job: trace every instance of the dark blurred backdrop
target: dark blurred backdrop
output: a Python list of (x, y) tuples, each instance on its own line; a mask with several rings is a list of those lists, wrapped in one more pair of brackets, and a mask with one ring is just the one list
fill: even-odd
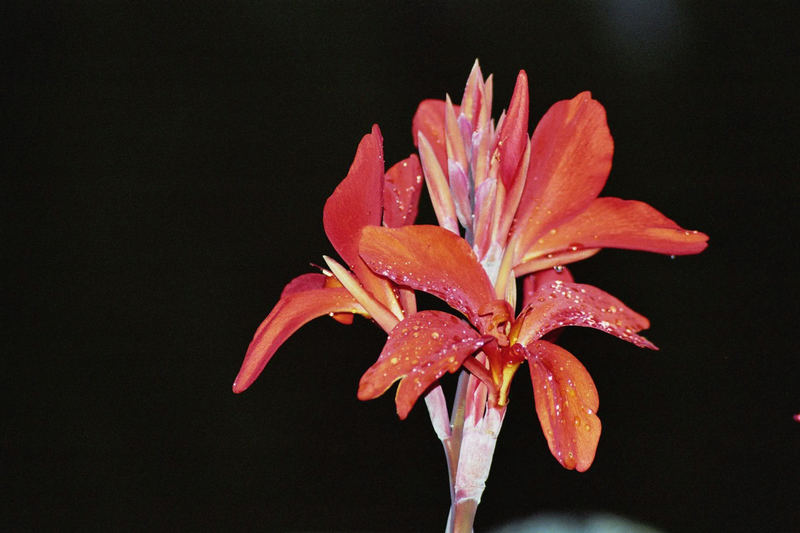
[(650, 318), (659, 353), (646, 352), (592, 330), (569, 331), (562, 340), (589, 368), (600, 391), (604, 429), (595, 463), (586, 474), (564, 471), (550, 455), (535, 416), (529, 380), (520, 372), (476, 525), (477, 532), (538, 512), (614, 512), (671, 531), (797, 531), (800, 448), (797, 330), (798, 118), (798, 3), (619, 1), (596, 2), (10, 2), (1, 6), (4, 143), (2, 199), (6, 266), (3, 331), (3, 523), (11, 530), (81, 530), (442, 531), (449, 501), (443, 455), (422, 407), (398, 422), (390, 394), (365, 404), (354, 397), (359, 376), (377, 357), (385, 336), (362, 319), (347, 328), (328, 319), (313, 321), (285, 344), (250, 391), (234, 396), (230, 387), (253, 331), (277, 299), (283, 284), (333, 252), (322, 231), (321, 206), (347, 171), (359, 139), (376, 122), (382, 127), (388, 163), (413, 151), (409, 124), (419, 101), (451, 94), (457, 102), (474, 59), (495, 76), (495, 117), (507, 105), (519, 68), (530, 75), (532, 124), (555, 102), (589, 89), (605, 106), (615, 143), (614, 167), (604, 194), (647, 201), (684, 226), (710, 234), (710, 248), (699, 256), (677, 258), (610, 250), (574, 267), (577, 280), (601, 286)]

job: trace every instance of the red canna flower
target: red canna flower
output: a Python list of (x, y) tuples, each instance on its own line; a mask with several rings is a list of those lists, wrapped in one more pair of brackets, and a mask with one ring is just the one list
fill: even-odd
[(327, 201), (323, 213), (324, 228), (331, 243), (350, 268), (352, 276), (341, 265), (335, 264), (341, 278), (353, 281), (361, 298), (358, 302), (354, 297), (331, 272), (304, 274), (291, 281), (284, 289), (277, 304), (258, 328), (248, 349), (243, 363), (233, 385), (234, 392), (242, 392), (251, 385), (283, 342), (305, 323), (320, 316), (329, 315), (344, 323), (352, 322), (352, 314), (358, 314), (372, 318), (388, 331), (407, 313), (415, 310), (415, 302), (410, 291), (397, 288), (387, 280), (374, 274), (358, 256), (357, 245), (361, 229), (365, 226), (384, 223), (388, 228), (413, 223), (416, 217), (422, 178), (418, 159), (414, 154), (384, 172), (382, 136), (376, 125), (371, 133), (364, 136), (359, 145), (353, 162), (347, 175)]
[[(585, 472), (594, 458), (601, 430), (597, 390), (588, 372), (572, 354), (554, 343), (558, 331), (567, 325), (599, 329), (641, 347), (657, 348), (637, 333), (649, 327), (648, 320), (599, 288), (576, 283), (563, 265), (587, 258), (608, 246), (676, 255), (698, 253), (708, 245), (705, 233), (685, 230), (645, 202), (598, 196), (610, 172), (613, 146), (603, 107), (586, 92), (552, 106), (528, 138), (528, 88), (526, 72), (520, 71), (508, 110), (495, 125), (491, 117), (492, 77), (484, 79), (476, 61), (459, 107), (447, 99), (422, 101), (414, 117), (412, 129), (418, 152), (384, 172), (382, 138), (376, 125), (361, 141), (348, 174), (325, 204), (323, 218), (326, 235), (347, 266), (325, 256), (328, 269), (294, 278), (255, 334), (233, 387), (235, 393), (248, 389), (283, 342), (310, 319), (325, 315), (349, 324), (356, 313), (371, 318), (390, 335), (378, 359), (361, 378), (357, 397), (363, 400), (376, 398), (399, 380), (395, 398), (398, 415), (404, 419), (421, 395), (425, 399), (434, 428), (444, 447), (450, 475), (451, 506), (447, 532), (471, 531), (473, 518), (485, 486), (496, 441), (505, 413), (510, 382), (522, 363), (528, 362), (537, 414), (552, 455), (566, 468)], [(414, 226), (423, 172), (439, 226)], [(415, 290), (438, 296), (463, 317), (431, 309), (417, 312)], [(462, 368), (450, 417), (438, 379)], [(517, 277), (522, 277), (522, 311), (516, 315)]]
[(595, 287), (558, 280), (544, 284), (533, 291), (532, 302), (515, 318), (508, 302), (499, 297), (468, 243), (460, 237), (438, 226), (407, 226), (394, 229), (374, 227), (364, 228), (359, 246), (360, 255), (371, 269), (399, 285), (426, 292), (442, 299), (468, 320), (441, 311), (423, 311), (410, 315), (394, 327), (378, 360), (361, 378), (358, 395), (363, 401), (381, 396), (395, 381), (400, 380), (395, 400), (399, 417), (404, 419), (419, 396), (445, 373), (465, 368), (487, 385), (489, 408), (506, 406), (510, 380), (522, 362), (528, 361), (535, 395), (536, 410), (551, 451), (564, 467), (585, 471), (594, 458), (601, 428), (597, 415), (598, 397), (592, 378), (578, 360), (562, 348), (541, 338), (562, 326), (581, 326), (599, 329), (642, 347), (656, 349), (652, 343), (636, 333), (650, 325), (647, 319), (631, 310), (617, 299)]

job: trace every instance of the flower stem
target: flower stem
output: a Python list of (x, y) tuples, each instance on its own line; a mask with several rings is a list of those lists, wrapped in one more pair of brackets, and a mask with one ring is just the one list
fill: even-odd
[(479, 501), (469, 498), (456, 503), (454, 507), (455, 511), (452, 517), (452, 527), (448, 529), (448, 533), (472, 533), (473, 529), (473, 524)]

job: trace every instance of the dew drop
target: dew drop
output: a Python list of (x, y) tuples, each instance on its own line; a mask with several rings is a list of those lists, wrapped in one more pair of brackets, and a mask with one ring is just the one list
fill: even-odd
[(438, 339), (440, 335), (438, 332), (435, 331), (431, 333), (431, 337), (434, 339)]
[(553, 268), (555, 272), (560, 273), (564, 271), (564, 267), (561, 265), (557, 265), (553, 267)]

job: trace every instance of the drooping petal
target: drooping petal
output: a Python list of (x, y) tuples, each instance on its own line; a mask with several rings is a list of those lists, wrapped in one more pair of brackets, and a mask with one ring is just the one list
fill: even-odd
[(368, 225), (380, 225), (382, 218), (384, 169), (382, 137), (376, 124), (370, 134), (365, 135), (360, 142), (353, 162), (346, 177), (336, 188), (325, 204), (323, 212), (323, 222), (326, 234), (336, 250), (366, 289), (385, 306), (398, 315), (403, 314), (389, 284), (383, 279), (373, 274), (359, 257), (357, 247), (361, 229)]
[(466, 322), (448, 313), (437, 311), (422, 311), (408, 317), (396, 325), (389, 335), (387, 342), (376, 363), (365, 372), (360, 381), (358, 395), (361, 400), (373, 399), (381, 395), (397, 380), (401, 379), (395, 398), (398, 416), (405, 419), (415, 402), (426, 389), (447, 372), (453, 373), (462, 365), (463, 361), (483, 345), (487, 341)]
[(569, 100), (558, 102), (551, 107), (538, 124), (532, 136), (531, 158), (526, 182), (517, 216), (518, 225), (512, 231), (519, 235), (518, 259), (543, 232), (574, 216), (585, 209), (597, 196), (604, 185), (610, 171), (613, 152), (613, 142), (606, 121), (605, 110), (600, 103), (592, 99), (590, 93), (584, 92)]
[(298, 329), (312, 319), (332, 313), (352, 313), (367, 314), (364, 310), (344, 288), (324, 287), (326, 276), (319, 274), (306, 274), (295, 279), (286, 286), (279, 301), (258, 328), (249, 346), (241, 368), (233, 384), (233, 392), (240, 393), (247, 389), (259, 375), (280, 345)]
[(547, 255), (592, 248), (620, 248), (676, 255), (695, 254), (706, 248), (708, 236), (697, 231), (685, 230), (651, 206), (643, 202), (610, 197), (596, 198), (586, 210), (558, 227), (547, 232), (534, 242), (524, 255), (522, 261), (530, 261)]
[(649, 327), (649, 321), (643, 316), (631, 310), (619, 300), (598, 288), (588, 285), (556, 281), (548, 285), (542, 287), (534, 293), (530, 306), (523, 311), (513, 327), (509, 338), (524, 345), (540, 338), (548, 332), (564, 326), (575, 326), (588, 327), (601, 330), (644, 348), (657, 349), (651, 342), (635, 333)]
[(388, 227), (396, 227), (413, 224), (417, 216), (419, 199), (423, 186), (422, 170), (417, 156), (413, 154), (409, 157), (395, 164), (385, 173), (383, 193), (383, 223)]
[(599, 406), (599, 397), (593, 381), (585, 367), (570, 353), (557, 345), (544, 341), (534, 341), (527, 346), (529, 367), (532, 381), (536, 411), (550, 450), (554, 457), (567, 469), (575, 469), (581, 472), (586, 471), (593, 461), (601, 432), (601, 422), (595, 414)]
[(498, 156), (500, 161), (500, 178), (507, 189), (511, 188), (515, 173), (526, 147), (528, 139), (529, 93), (527, 75), (523, 69), (518, 75), (515, 87), (507, 113), (503, 122), (496, 135)]
[[(412, 121), (412, 133), (414, 146), (418, 148), (419, 133), (422, 133), (429, 142), (436, 157), (437, 161), (442, 169), (447, 169), (447, 158), (445, 128), (445, 108), (446, 104), (444, 100), (426, 99), (420, 103)], [(458, 105), (453, 107), (458, 110)]]
[(361, 256), (369, 267), (375, 272), (390, 279), (399, 285), (426, 292), (442, 299), (455, 309), (464, 314), (475, 324), (479, 308), (484, 304), (494, 300), (494, 292), (490, 281), (470, 247), (464, 239), (441, 227), (425, 225), (414, 225), (394, 229), (375, 227), (365, 227), (359, 244)]

